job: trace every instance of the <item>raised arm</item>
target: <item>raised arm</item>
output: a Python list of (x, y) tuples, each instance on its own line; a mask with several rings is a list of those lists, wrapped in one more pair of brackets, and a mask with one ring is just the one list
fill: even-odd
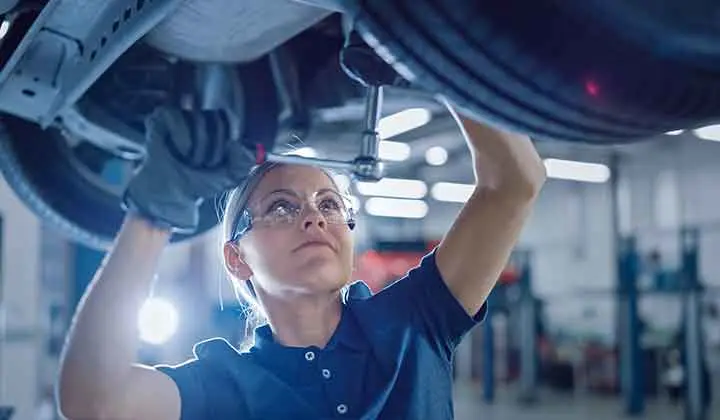
[(60, 373), (59, 390), (59, 405), (63, 415), (71, 419), (90, 418), (141, 418), (178, 419), (180, 410), (180, 401), (178, 392), (171, 379), (160, 372), (134, 365), (139, 344), (136, 328), (137, 315), (141, 305), (150, 292), (151, 283), (170, 232), (157, 229), (140, 219), (131, 217), (127, 220), (118, 236), (114, 249), (108, 256), (84, 296), (74, 320), (64, 352)]
[[(158, 110), (148, 121), (148, 150), (146, 160), (130, 182), (124, 199), (129, 215), (119, 234), (114, 246), (81, 300), (63, 354), (58, 392), (60, 409), (65, 416), (74, 419), (177, 419), (188, 401), (182, 401), (183, 389), (169, 376), (157, 370), (135, 364), (139, 342), (136, 328), (139, 309), (149, 295), (160, 257), (172, 230), (192, 231), (196, 228), (199, 217), (198, 207), (203, 199), (213, 197), (235, 186), (247, 173), (254, 161), (240, 142), (230, 138), (229, 121), (219, 112), (192, 113), (169, 108)], [(187, 416), (201, 417), (205, 402), (202, 395), (193, 394), (188, 397), (197, 409)], [(207, 131), (195, 131), (192, 127), (205, 127)]]
[(469, 314), (475, 314), (483, 305), (506, 264), (519, 235), (546, 178), (544, 165), (528, 136), (500, 131), (451, 111), (461, 127), (473, 159), (476, 184), (472, 194), (436, 251), (436, 264), (449, 289)]

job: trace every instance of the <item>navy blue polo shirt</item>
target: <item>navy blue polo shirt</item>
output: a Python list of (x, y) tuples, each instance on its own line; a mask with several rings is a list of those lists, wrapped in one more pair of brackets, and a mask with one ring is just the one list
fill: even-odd
[(343, 312), (338, 326), (326, 347), (286, 347), (274, 341), (268, 325), (255, 329), (255, 346), (246, 352), (238, 352), (225, 340), (217, 338), (198, 343), (194, 348), (195, 358), (177, 366), (157, 366), (176, 382), (181, 396), (181, 419), (393, 419), (453, 419), (452, 388), (452, 360), (454, 351), (461, 338), (485, 316), (485, 306), (473, 317), (469, 316), (444, 283), (437, 268), (433, 251), (403, 278), (373, 296), (362, 281), (352, 284), (343, 298)]

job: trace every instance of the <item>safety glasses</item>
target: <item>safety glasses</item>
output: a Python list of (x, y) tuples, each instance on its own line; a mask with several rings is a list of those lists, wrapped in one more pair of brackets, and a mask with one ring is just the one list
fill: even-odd
[(245, 208), (239, 215), (233, 230), (232, 241), (237, 241), (252, 229), (257, 228), (276, 228), (292, 226), (309, 211), (314, 211), (321, 215), (326, 223), (336, 225), (347, 224), (351, 230), (355, 225), (355, 213), (348, 198), (333, 190), (327, 189), (316, 192), (308, 197), (302, 197), (293, 191), (289, 190), (279, 190), (271, 193), (251, 208)]

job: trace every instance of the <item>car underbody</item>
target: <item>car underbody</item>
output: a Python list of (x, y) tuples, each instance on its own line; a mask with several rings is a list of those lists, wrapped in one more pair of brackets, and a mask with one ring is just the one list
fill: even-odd
[[(373, 58), (390, 68), (402, 83), (388, 87), (382, 111), (389, 113), (413, 106), (442, 110), (433, 95), (442, 94), (458, 107), (481, 118), (537, 137), (598, 144), (627, 143), (671, 130), (706, 125), (720, 118), (720, 29), (711, 17), (720, 12), (714, 2), (700, 1), (680, 6), (632, 1), (621, 3), (597, 1), (560, 5), (551, 0), (529, 3), (521, 1), (401, 0), (242, 0), (2, 0), (0, 35), (0, 165), (6, 181), (36, 213), (84, 244), (105, 248), (123, 219), (118, 200), (129, 175), (144, 156), (144, 118), (159, 105), (171, 103), (184, 107), (225, 108), (239, 116), (241, 133), (268, 138), (279, 148), (293, 148), (312, 136), (334, 139), (326, 145), (339, 154), (361, 148), (361, 122), (366, 121), (367, 88), (350, 77), (341, 57), (352, 33), (358, 35)], [(214, 208), (208, 208), (197, 235), (217, 224)], [(358, 131), (343, 137), (350, 126)]]

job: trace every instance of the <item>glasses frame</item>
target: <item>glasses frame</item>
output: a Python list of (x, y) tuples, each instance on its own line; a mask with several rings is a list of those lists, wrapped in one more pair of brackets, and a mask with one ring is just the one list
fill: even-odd
[[(236, 242), (258, 225), (257, 221), (265, 217), (255, 217), (249, 206), (244, 206), (233, 225), (233, 231), (230, 241)], [(312, 196), (314, 202), (319, 194), (331, 193), (338, 196), (345, 205), (347, 214), (346, 220), (339, 223), (328, 222), (334, 224), (346, 224), (352, 231), (356, 225), (356, 211), (353, 207), (351, 197), (331, 189), (314, 192)], [(327, 222), (327, 219), (317, 207), (317, 203), (312, 203), (306, 198), (301, 198), (302, 202), (302, 206), (297, 214), (291, 217), (294, 219), (285, 225), (291, 226), (295, 224), (307, 210), (309, 204), (313, 207), (315, 207), (317, 212), (321, 214)], [(273, 227), (273, 224), (268, 224), (268, 227)], [(298, 199), (301, 197), (296, 195)]]

